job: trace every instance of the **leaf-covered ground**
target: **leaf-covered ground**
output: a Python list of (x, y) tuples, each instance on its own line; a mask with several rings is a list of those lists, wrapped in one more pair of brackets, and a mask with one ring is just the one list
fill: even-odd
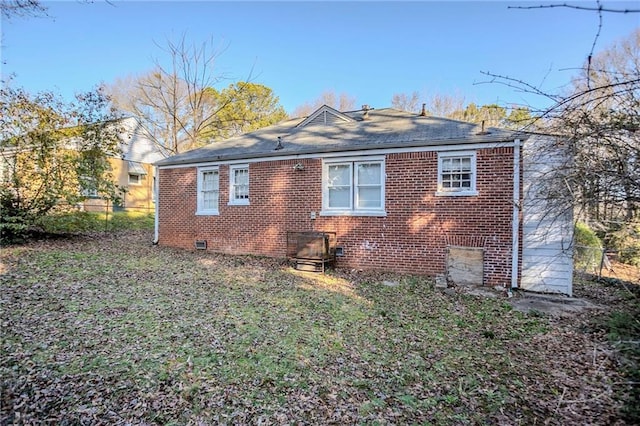
[(626, 306), (637, 301), (620, 287), (577, 282), (577, 292), (601, 305), (602, 309), (567, 318), (551, 318), (535, 313), (524, 314), (513, 310), (506, 299), (442, 293), (426, 278), (337, 271), (325, 275), (297, 272), (278, 260), (184, 251), (152, 246), (150, 233), (144, 231), (49, 240), (4, 248), (0, 255), (0, 424), (332, 424), (607, 424), (626, 424), (621, 411), (630, 394), (619, 351), (609, 343), (601, 325), (612, 306)]

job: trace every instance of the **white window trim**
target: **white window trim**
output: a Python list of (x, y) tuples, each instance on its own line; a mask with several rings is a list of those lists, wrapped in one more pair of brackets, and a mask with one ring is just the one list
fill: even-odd
[[(204, 179), (203, 178), (204, 173), (209, 172), (218, 172), (218, 184), (220, 179), (219, 167), (215, 166), (216, 167), (199, 167), (197, 170), (197, 204), (196, 215), (219, 215), (219, 207), (212, 209), (204, 209), (203, 206), (204, 202), (203, 195), (203, 188), (202, 188)], [(218, 205), (220, 200), (219, 194), (221, 194), (218, 187)]]
[[(476, 181), (477, 175), (477, 160), (476, 151), (448, 151), (444, 152), (438, 152), (437, 189), (436, 196), (475, 196), (479, 195), (479, 191), (477, 191)], [(468, 189), (457, 188), (445, 189), (442, 186), (442, 160), (446, 158), (453, 158), (467, 157), (471, 157), (471, 187)]]
[(247, 173), (248, 185), (249, 185), (248, 192), (250, 188), (250, 181), (249, 166), (248, 162), (243, 164), (234, 164), (229, 166), (229, 198), (228, 205), (250, 205), (250, 192), (248, 194), (249, 198), (245, 199), (236, 199), (234, 191), (235, 187), (235, 170), (246, 169)]
[[(385, 183), (386, 179), (385, 164), (385, 156), (361, 156), (357, 157), (344, 157), (324, 159), (322, 169), (322, 209), (319, 216), (362, 216), (383, 217), (387, 216), (385, 196)], [(355, 172), (357, 163), (381, 163), (381, 208), (376, 208), (358, 209), (356, 197), (357, 177)], [(328, 171), (330, 165), (339, 165), (342, 164), (349, 164), (352, 176), (351, 181), (350, 208), (328, 208), (329, 192), (329, 175)]]

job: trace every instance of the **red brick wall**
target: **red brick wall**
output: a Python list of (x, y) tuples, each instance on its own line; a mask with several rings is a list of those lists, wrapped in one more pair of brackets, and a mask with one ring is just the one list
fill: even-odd
[[(286, 231), (320, 230), (337, 232), (338, 244), (344, 247), (345, 256), (338, 259), (338, 266), (359, 269), (376, 269), (432, 275), (445, 273), (447, 245), (483, 247), (485, 251), (484, 280), (487, 285), (509, 285), (511, 273), (513, 148), (496, 148), (477, 150), (477, 188), (480, 195), (456, 197), (435, 196), (437, 185), (437, 152), (390, 154), (386, 157), (386, 217), (357, 217), (347, 216), (310, 218), (311, 211), (318, 213), (322, 207), (321, 169), (322, 161), (318, 159), (275, 161), (250, 164), (250, 206), (228, 206), (228, 166), (220, 166), (220, 216), (196, 216), (196, 168), (161, 169), (159, 199), (159, 244), (193, 249), (195, 240), (207, 240), (208, 249), (216, 251), (286, 257)], [(299, 161), (305, 169), (297, 171), (292, 168)]]

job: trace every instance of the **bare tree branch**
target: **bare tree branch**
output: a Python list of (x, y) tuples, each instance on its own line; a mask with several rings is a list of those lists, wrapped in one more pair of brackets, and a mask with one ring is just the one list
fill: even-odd
[(559, 8), (568, 8), (578, 10), (588, 11), (592, 12), (595, 11), (600, 12), (617, 13), (621, 13), (625, 14), (630, 13), (636, 13), (640, 12), (640, 9), (615, 9), (603, 7), (598, 0), (598, 6), (596, 7), (583, 6), (579, 5), (561, 4), (537, 5), (533, 6), (507, 6), (508, 9), (536, 9)]
[(590, 88), (590, 83), (591, 65), (593, 56), (598, 39), (599, 39), (602, 28), (602, 23), (603, 19), (602, 14), (602, 6), (599, 0), (597, 0), (598, 7), (598, 16), (599, 22), (597, 32), (594, 38), (590, 52), (588, 56), (587, 65), (587, 87)]
[(28, 16), (37, 16), (46, 15), (47, 7), (43, 5), (41, 1), (37, 0), (0, 0), (0, 9), (3, 17), (9, 19), (15, 16), (21, 17)]
[[(633, 220), (640, 211), (640, 30), (635, 30), (629, 38), (593, 55), (572, 81), (572, 89), (565, 93), (551, 93), (539, 87), (516, 78), (488, 72), (482, 73), (490, 78), (489, 82), (502, 84), (523, 92), (540, 96), (552, 101), (552, 105), (539, 111), (539, 126), (543, 126), (544, 133), (559, 135), (571, 153), (571, 163), (553, 169), (572, 189), (573, 209), (591, 220)], [(563, 202), (562, 194), (557, 192), (558, 182), (548, 177), (550, 182), (546, 187), (546, 198)]]

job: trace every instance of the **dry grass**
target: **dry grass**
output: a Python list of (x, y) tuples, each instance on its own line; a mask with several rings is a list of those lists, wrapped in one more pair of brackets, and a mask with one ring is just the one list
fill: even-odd
[[(604, 307), (599, 313), (559, 319), (513, 311), (505, 300), (441, 293), (427, 278), (338, 271), (325, 275), (297, 272), (278, 260), (174, 250), (150, 245), (151, 233), (144, 231), (36, 242), (2, 249), (0, 279), (0, 424), (509, 424), (625, 424), (621, 412), (627, 387), (618, 350), (608, 342), (602, 320), (612, 306), (620, 308), (636, 302), (616, 287), (578, 281), (575, 286)], [(383, 285), (391, 279), (397, 286)]]

